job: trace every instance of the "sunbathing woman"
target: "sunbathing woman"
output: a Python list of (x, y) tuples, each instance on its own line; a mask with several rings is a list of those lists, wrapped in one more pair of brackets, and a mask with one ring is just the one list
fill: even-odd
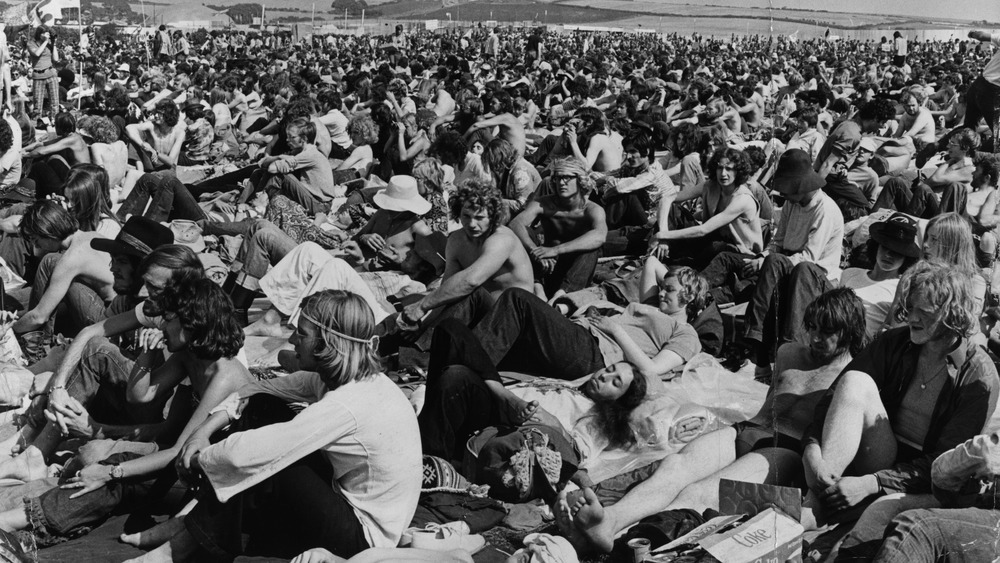
[(663, 459), (651, 477), (628, 492), (617, 504), (604, 508), (593, 491), (586, 488), (583, 493), (561, 494), (555, 509), (560, 530), (581, 550), (593, 549), (610, 551), (616, 533), (647, 516), (675, 508), (718, 509), (719, 479), (731, 479), (760, 483), (794, 484), (801, 480), (800, 441), (811, 421), (815, 405), (843, 368), (864, 346), (864, 307), (850, 289), (836, 289), (822, 295), (806, 309), (810, 339), (808, 344), (790, 343), (780, 348), (777, 358), (777, 372), (764, 404), (753, 419), (700, 436), (685, 446), (682, 450)]
[[(308, 549), (323, 547), (339, 557), (350, 557), (370, 547), (395, 547), (415, 512), (421, 484), (421, 455), (416, 417), (404, 394), (380, 370), (374, 319), (368, 305), (356, 295), (342, 291), (324, 291), (307, 297), (293, 338), (302, 371), (281, 378), (252, 383), (227, 398), (188, 439), (176, 463), (185, 480), (204, 479), (198, 505), (186, 516), (170, 520), (139, 538), (139, 543), (166, 541), (140, 561), (184, 561), (208, 554), (212, 559), (231, 558), (245, 552), (240, 535), (250, 532), (249, 549), (260, 554), (290, 558)], [(209, 438), (229, 424), (245, 427), (263, 423), (260, 427), (233, 433), (212, 446)], [(251, 511), (262, 535), (243, 528)], [(286, 404), (304, 402), (309, 405), (296, 416)]]

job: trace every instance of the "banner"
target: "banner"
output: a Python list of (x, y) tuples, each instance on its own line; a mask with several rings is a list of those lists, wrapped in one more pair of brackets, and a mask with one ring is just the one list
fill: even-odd
[(459, 4), (459, 0), (442, 0), (442, 7), (446, 7), (445, 8), (458, 5)]
[[(80, 9), (80, 0), (39, 0), (30, 10), (29, 15), (32, 25), (52, 25), (58, 21), (79, 17)], [(75, 13), (68, 14), (64, 17), (63, 10), (75, 10)]]

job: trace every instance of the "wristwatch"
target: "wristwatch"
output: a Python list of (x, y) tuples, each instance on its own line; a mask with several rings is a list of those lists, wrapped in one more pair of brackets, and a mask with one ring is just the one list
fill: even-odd
[(124, 469), (119, 463), (111, 467), (110, 476), (112, 481), (121, 481), (124, 477)]

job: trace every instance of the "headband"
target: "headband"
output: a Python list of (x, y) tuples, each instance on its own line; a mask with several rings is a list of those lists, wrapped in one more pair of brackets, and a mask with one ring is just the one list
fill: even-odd
[(314, 324), (321, 330), (325, 331), (345, 340), (368, 345), (373, 350), (377, 349), (379, 341), (379, 337), (374, 335), (368, 339), (362, 339), (345, 334), (327, 326), (313, 317), (307, 314), (303, 311), (300, 311), (301, 316), (305, 318)]

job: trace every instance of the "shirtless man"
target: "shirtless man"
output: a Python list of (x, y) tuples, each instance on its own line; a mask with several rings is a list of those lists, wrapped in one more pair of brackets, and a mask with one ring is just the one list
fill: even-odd
[(928, 143), (934, 143), (936, 139), (934, 119), (929, 110), (923, 106), (926, 96), (921, 87), (911, 87), (901, 96), (904, 112), (899, 122), (899, 126), (894, 135), (897, 139), (907, 137), (912, 139), (918, 150)]
[(71, 166), (82, 163), (91, 163), (89, 148), (82, 135), (78, 132), (76, 119), (70, 112), (62, 112), (56, 115), (55, 121), (56, 137), (44, 142), (37, 142), (23, 149), (25, 158), (39, 157), (58, 154), (67, 149), (71, 151), (73, 156), (72, 162), (67, 159), (67, 164)]
[[(510, 222), (510, 227), (530, 254), (535, 264), (535, 294), (543, 298), (560, 290), (567, 293), (588, 286), (595, 271), (600, 249), (607, 237), (607, 226), (604, 209), (587, 198), (595, 183), (589, 176), (586, 164), (581, 160), (573, 158), (556, 160), (552, 165), (555, 193), (532, 201)], [(529, 228), (540, 224), (543, 234), (543, 244), (537, 244), (533, 239)]]
[(504, 290), (515, 287), (531, 291), (533, 287), (533, 274), (531, 261), (523, 246), (511, 229), (503, 225), (504, 208), (499, 193), (489, 184), (479, 180), (471, 180), (449, 200), (452, 218), (461, 222), (463, 228), (449, 235), (446, 251), (446, 266), (441, 286), (406, 308), (403, 313), (403, 321), (407, 324), (417, 324), (430, 312), (462, 301), (480, 288), (488, 293), (490, 301), (494, 302)]
[(598, 109), (585, 107), (577, 111), (577, 117), (583, 120), (585, 130), (597, 131), (591, 135), (588, 143), (586, 155), (582, 152), (578, 142), (578, 132), (576, 128), (567, 128), (564, 133), (565, 138), (573, 156), (586, 162), (587, 168), (597, 172), (606, 172), (620, 169), (623, 161), (623, 151), (621, 139), (615, 140), (609, 131), (604, 115)]
[(122, 186), (125, 179), (128, 167), (128, 147), (120, 138), (117, 127), (108, 118), (101, 116), (88, 116), (79, 122), (79, 130), (94, 141), (90, 146), (90, 154), (92, 163), (99, 165), (107, 171), (109, 178), (109, 186), (113, 188)]
[(526, 148), (526, 136), (524, 126), (518, 117), (510, 113), (504, 113), (481, 120), (473, 124), (465, 134), (467, 138), (477, 130), (487, 128), (499, 127), (499, 132), (496, 138), (500, 138), (509, 142), (515, 147), (519, 159), (524, 156)]
[(13, 326), (15, 333), (19, 334), (43, 328), (61, 303), (66, 301), (76, 329), (92, 324), (103, 318), (105, 306), (115, 295), (113, 287), (114, 281), (107, 255), (92, 248), (90, 243), (94, 238), (105, 238), (98, 233), (80, 231), (76, 218), (56, 202), (45, 200), (34, 204), (24, 213), (19, 228), (21, 236), (32, 244), (34, 254), (41, 259), (34, 282), (28, 310)]
[(572, 495), (561, 493), (555, 507), (557, 524), (579, 551), (594, 549), (610, 552), (617, 532), (650, 515), (677, 508), (718, 508), (719, 480), (730, 479), (760, 483), (789, 482), (801, 477), (799, 443), (812, 420), (817, 403), (853, 356), (862, 350), (865, 336), (864, 306), (851, 289), (838, 288), (821, 295), (806, 310), (809, 344), (787, 343), (778, 351), (775, 377), (763, 406), (751, 420), (700, 436), (679, 451), (664, 458), (651, 477), (628, 492), (618, 503), (606, 508), (601, 505), (595, 492), (589, 489)]

